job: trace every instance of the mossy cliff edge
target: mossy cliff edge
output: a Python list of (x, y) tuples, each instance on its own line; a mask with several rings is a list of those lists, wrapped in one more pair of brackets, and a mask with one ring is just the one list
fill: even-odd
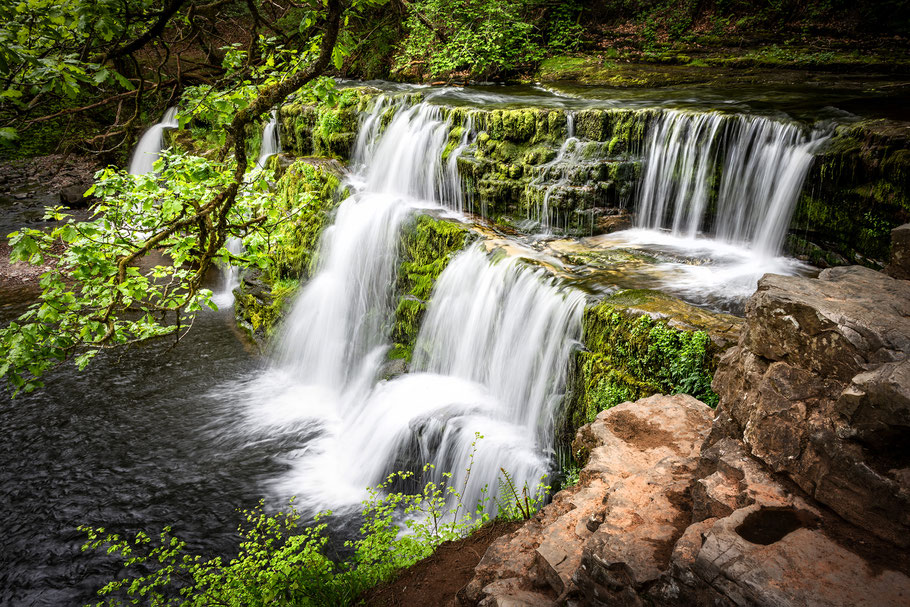
[(590, 305), (584, 310), (582, 346), (572, 359), (563, 419), (558, 431), (565, 441), (570, 442), (579, 427), (592, 421), (599, 412), (621, 403), (656, 394), (689, 394), (710, 405), (717, 405), (717, 396), (710, 386), (721, 354), (736, 342), (743, 320), (726, 314), (713, 313), (691, 306), (660, 292), (645, 290), (625, 290)]
[[(509, 227), (528, 220), (558, 228), (570, 235), (590, 235), (629, 227), (648, 131), (663, 109), (588, 109), (572, 112), (549, 108), (487, 109), (439, 106), (440, 117), (450, 125), (442, 162), (458, 150), (457, 164), (468, 209)], [(888, 258), (889, 230), (910, 220), (910, 153), (906, 123), (870, 120), (837, 127), (831, 139), (819, 150), (796, 209), (787, 241), (787, 252), (822, 266), (858, 263), (876, 266)], [(361, 113), (369, 109), (380, 91), (367, 88), (345, 89), (331, 105), (288, 104), (280, 112), (284, 147), (297, 155), (322, 155), (347, 160), (356, 137)], [(421, 93), (401, 94), (406, 104), (421, 101)], [(466, 129), (476, 133), (468, 145), (462, 147)], [(396, 110), (392, 105), (383, 120), (386, 125)], [(571, 133), (576, 141), (565, 144)]]
[(822, 267), (857, 263), (880, 268), (888, 258), (891, 229), (910, 221), (910, 124), (886, 120), (868, 120), (851, 125), (838, 127), (828, 144), (818, 155), (800, 197), (790, 228), (789, 250)]
[(234, 309), (237, 322), (258, 342), (263, 343), (274, 334), (285, 310), (302, 281), (307, 280), (315, 269), (319, 244), (323, 230), (329, 224), (333, 211), (344, 195), (339, 189), (342, 166), (327, 159), (301, 158), (285, 169), (276, 186), (276, 201), (288, 219), (278, 224), (268, 243), (270, 263), (268, 267), (246, 271), (235, 293)]

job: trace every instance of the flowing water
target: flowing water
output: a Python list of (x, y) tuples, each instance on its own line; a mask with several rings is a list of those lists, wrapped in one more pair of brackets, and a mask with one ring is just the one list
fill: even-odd
[(164, 146), (164, 130), (177, 128), (179, 125), (176, 119), (177, 107), (172, 107), (167, 109), (159, 123), (153, 125), (142, 135), (133, 152), (129, 166), (129, 173), (134, 175), (150, 173)]
[(308, 507), (336, 509), (357, 504), (366, 496), (365, 487), (381, 483), (389, 472), (433, 462), (438, 473), (463, 471), (479, 431), (485, 435), (477, 444), (477, 463), (469, 479), (456, 475), (469, 506), (479, 499), (484, 485), (495, 495), (500, 465), (510, 471), (519, 485), (534, 481), (547, 472), (553, 449), (553, 428), (570, 351), (578, 339), (583, 296), (577, 292), (561, 290), (539, 273), (523, 267), (516, 259), (494, 262), (479, 246), (456, 258), (440, 278), (418, 340), (412, 372), (392, 381), (376, 382), (390, 342), (388, 337), (401, 226), (414, 210), (435, 203), (459, 207), (460, 182), (440, 158), (450, 126), (435, 106), (399, 107), (385, 130), (378, 119), (390, 106), (382, 99), (364, 120), (354, 155), (354, 165), (361, 168), (351, 181), (358, 190), (340, 206), (334, 224), (326, 230), (320, 248), (318, 271), (300, 293), (276, 348), (274, 365), (265, 375), (243, 386), (249, 419), (260, 437), (295, 427), (306, 440), (286, 450), (290, 472), (275, 482), (279, 492), (305, 494)]
[[(830, 137), (820, 130), (807, 133), (796, 124), (778, 122), (762, 117), (669, 111), (660, 118), (649, 138), (636, 211), (638, 227), (655, 229), (666, 228), (675, 236), (692, 239), (706, 231), (725, 243), (738, 243), (765, 255), (778, 255), (796, 202), (813, 159), (812, 153)], [(711, 190), (718, 179), (719, 185), (715, 201)], [(709, 213), (712, 202), (717, 206), (714, 214)]]
[[(91, 592), (118, 572), (115, 562), (104, 554), (80, 553), (78, 524), (103, 525), (117, 532), (153, 531), (168, 523), (196, 549), (227, 555), (235, 548), (236, 507), (251, 507), (264, 494), (277, 506), (293, 494), (304, 509), (356, 509), (366, 489), (392, 471), (436, 463), (435, 476), (450, 470), (467, 503), (496, 491), (501, 466), (530, 487), (553, 468), (553, 429), (560, 410), (570, 355), (578, 343), (584, 299), (575, 273), (603, 281), (603, 291), (628, 286), (658, 287), (718, 308), (749, 295), (761, 271), (802, 272), (797, 261), (780, 256), (780, 241), (812, 156), (826, 136), (775, 112), (753, 113), (746, 102), (676, 91), (601, 93), (565, 88), (422, 89), (426, 102), (412, 105), (393, 94), (383, 95), (362, 118), (348, 185), (354, 194), (342, 203), (321, 241), (316, 274), (302, 289), (266, 362), (250, 357), (225, 312), (205, 312), (188, 339), (174, 348), (165, 343), (132, 349), (121, 359), (103, 355), (84, 375), (66, 367), (52, 375), (48, 389), (4, 405), (0, 417), (6, 432), (0, 454), (0, 480), (5, 498), (0, 505), (0, 604), (75, 605), (92, 599)], [(487, 234), (453, 259), (438, 280), (420, 330), (410, 371), (384, 380), (401, 229), (416, 211), (443, 208), (450, 213), (481, 212), (457, 164), (475, 142), (481, 122), (469, 111), (457, 137), (441, 104), (498, 107), (534, 105), (567, 109), (567, 135), (555, 157), (529, 185), (543, 195), (533, 234)], [(632, 254), (635, 263), (576, 268), (554, 240), (561, 226), (550, 206), (559, 191), (576, 186), (569, 170), (603, 154), (603, 143), (577, 137), (573, 111), (590, 107), (658, 107), (662, 113), (646, 136), (644, 172), (633, 200), (640, 224), (634, 229), (570, 243), (584, 253)], [(149, 172), (162, 146), (162, 129), (175, 127), (171, 110), (144, 135), (134, 154), (130, 172)], [(260, 156), (280, 149), (274, 115), (264, 133)], [(34, 294), (24, 292), (0, 306), (4, 321), (12, 318)], [(238, 275), (227, 271), (221, 295), (227, 297)]]
[(281, 148), (279, 127), (277, 117), (277, 109), (273, 109), (270, 114), (270, 119), (266, 124), (262, 132), (260, 151), (256, 164), (257, 168), (264, 169), (267, 161), (270, 157), (281, 152)]

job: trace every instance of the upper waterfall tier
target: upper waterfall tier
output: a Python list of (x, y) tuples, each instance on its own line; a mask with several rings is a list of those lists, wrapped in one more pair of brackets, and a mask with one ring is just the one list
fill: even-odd
[(726, 242), (747, 244), (750, 248), (768, 255), (779, 254), (793, 211), (813, 158), (812, 154), (830, 135), (818, 130), (808, 133), (796, 124), (779, 122), (756, 116), (726, 115), (716, 113), (698, 114), (670, 111), (660, 117), (650, 130), (636, 209), (637, 223), (640, 227), (670, 229), (675, 235), (692, 238), (705, 231)]
[[(376, 160), (363, 175), (381, 190), (399, 188), (388, 180), (405, 168), (410, 171), (408, 195), (417, 199), (510, 222), (524, 231), (586, 235), (608, 232), (630, 226), (633, 213), (638, 227), (667, 230), (681, 237), (709, 236), (773, 256), (780, 252), (794, 208), (816, 152), (830, 135), (831, 126), (803, 125), (788, 120), (748, 114), (644, 108), (586, 108), (575, 110), (556, 108), (486, 109), (464, 105), (448, 106), (425, 100), (419, 92), (362, 97), (356, 112), (354, 108), (331, 110), (339, 115), (353, 111), (359, 119), (337, 119), (351, 129), (360, 124), (352, 150), (356, 165), (367, 153)], [(388, 129), (413, 129), (416, 120), (421, 128), (407, 135), (413, 144), (394, 156), (364, 147)], [(287, 126), (301, 137), (302, 115), (299, 108), (290, 114)], [(409, 117), (405, 123), (396, 118), (403, 113)]]

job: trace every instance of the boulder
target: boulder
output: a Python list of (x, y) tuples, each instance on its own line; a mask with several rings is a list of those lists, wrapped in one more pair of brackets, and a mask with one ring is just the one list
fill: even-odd
[(492, 544), (475, 570), (475, 575), (462, 594), (463, 605), (502, 605), (524, 593), (533, 593), (539, 600), (582, 601), (586, 604), (635, 604), (639, 592), (654, 584), (668, 566), (675, 543), (690, 522), (689, 489), (695, 477), (700, 447), (710, 428), (712, 409), (688, 395), (665, 396), (658, 395), (634, 402), (627, 402), (599, 414), (595, 421), (580, 430), (573, 449), (590, 453), (577, 486), (561, 492), (529, 522), (509, 536), (502, 537)]
[(904, 224), (892, 230), (890, 262), (883, 271), (894, 278), (905, 280), (910, 280), (910, 224)]
[(87, 206), (93, 197), (86, 197), (85, 192), (91, 187), (92, 183), (84, 184), (80, 183), (71, 185), (64, 187), (60, 190), (60, 201), (62, 205), (72, 208), (81, 208)]
[(724, 353), (712, 384), (721, 401), (709, 445), (727, 436), (744, 442), (747, 450), (775, 472), (784, 474), (810, 495), (855, 524), (898, 546), (910, 548), (910, 459), (906, 446), (910, 437), (910, 282), (857, 266), (827, 269), (816, 279), (767, 275), (760, 280), (758, 290), (747, 305), (747, 324), (737, 347)]

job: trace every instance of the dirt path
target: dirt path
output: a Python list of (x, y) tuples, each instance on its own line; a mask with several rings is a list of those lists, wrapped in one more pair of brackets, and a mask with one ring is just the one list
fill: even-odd
[(512, 532), (520, 526), (521, 522), (494, 522), (461, 540), (442, 544), (434, 554), (402, 572), (397, 579), (372, 589), (361, 597), (363, 604), (373, 607), (453, 607), (457, 605), (455, 595), (470, 581), (475, 567), (491, 543), (501, 536)]

